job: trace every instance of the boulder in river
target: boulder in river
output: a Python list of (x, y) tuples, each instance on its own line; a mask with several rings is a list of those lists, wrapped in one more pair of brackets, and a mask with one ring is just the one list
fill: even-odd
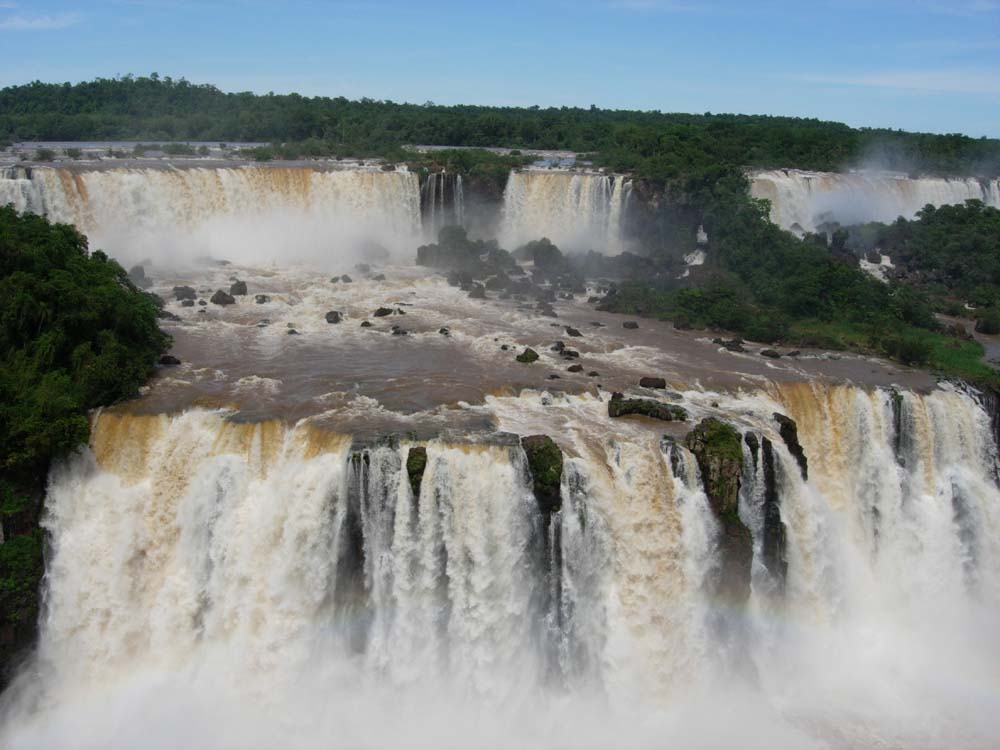
[(265, 304), (271, 301), (271, 299), (268, 295), (264, 294), (255, 294), (255, 300), (256, 304)]
[(176, 366), (181, 364), (181, 360), (173, 355), (165, 354), (159, 358), (159, 364), (166, 366)]
[(563, 453), (550, 437), (543, 435), (534, 435), (521, 438), (521, 444), (526, 456), (532, 480), (532, 489), (541, 512), (547, 514), (557, 511), (561, 508), (561, 482), (563, 467)]
[(639, 385), (644, 388), (659, 389), (665, 389), (667, 384), (665, 378), (653, 377), (648, 376), (640, 378)]
[(391, 308), (383, 307), (379, 307), (373, 313), (373, 317), (385, 317), (390, 315), (394, 312)]
[(140, 265), (135, 265), (128, 271), (128, 275), (131, 281), (140, 289), (147, 289), (151, 287), (153, 283), (145, 274), (144, 266)]
[(342, 313), (338, 311), (328, 311), (325, 316), (326, 322), (332, 324), (336, 324), (341, 322), (343, 318)]
[(175, 300), (182, 300), (187, 299), (194, 300), (198, 297), (195, 289), (189, 286), (175, 286), (172, 290)]
[(624, 329), (634, 330), (639, 328), (638, 322), (633, 321), (625, 321), (622, 325)]
[(245, 281), (237, 280), (230, 287), (230, 295), (237, 296), (243, 296), (247, 295), (247, 286)]
[(533, 363), (539, 359), (538, 353), (529, 347), (524, 350), (521, 354), (517, 355), (516, 360), (522, 363)]
[(235, 304), (235, 300), (234, 297), (220, 289), (213, 294), (210, 301), (214, 304), (222, 306)]
[(687, 421), (687, 412), (681, 406), (665, 403), (651, 399), (631, 398), (627, 399), (620, 393), (615, 392), (608, 403), (608, 413), (610, 417), (617, 418), (634, 415), (643, 416), (664, 421)]

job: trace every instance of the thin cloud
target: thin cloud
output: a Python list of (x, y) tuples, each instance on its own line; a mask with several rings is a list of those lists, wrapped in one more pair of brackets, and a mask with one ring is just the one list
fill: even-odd
[(79, 15), (74, 13), (62, 13), (62, 14), (39, 16), (11, 16), (0, 20), (0, 31), (19, 31), (63, 29), (78, 24), (81, 19)]
[(968, 70), (896, 70), (894, 71), (878, 71), (847, 75), (839, 74), (807, 74), (791, 76), (793, 80), (813, 83), (941, 93), (954, 93), (1000, 95), (1000, 71)]

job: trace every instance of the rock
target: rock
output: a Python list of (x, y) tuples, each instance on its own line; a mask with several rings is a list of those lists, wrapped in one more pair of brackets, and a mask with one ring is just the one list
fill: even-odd
[(504, 344), (499, 348), (503, 351), (507, 351), (511, 348), (506, 344)]
[(584, 368), (581, 364), (575, 364), (568, 367), (566, 371), (575, 373), (582, 372)]
[(343, 283), (352, 283), (353, 280), (349, 275), (345, 274), (340, 277), (340, 281)]
[(625, 321), (622, 325), (624, 329), (634, 330), (639, 328), (638, 322), (633, 321)]
[(717, 591), (725, 600), (742, 604), (749, 598), (753, 543), (751, 534), (738, 516), (739, 492), (742, 474), (743, 456), (740, 434), (734, 427), (713, 417), (701, 421), (685, 438), (685, 444), (696, 458), (709, 504), (721, 527), (720, 549), (722, 562), (718, 577), (714, 584)]
[(371, 266), (366, 263), (357, 263), (354, 267), (357, 272), (364, 274), (369, 274), (371, 270)]
[(581, 337), (582, 333), (577, 329), (566, 325), (565, 330), (567, 336), (574, 337)]
[(675, 330), (683, 331), (687, 331), (692, 330), (693, 327), (691, 323), (685, 320), (676, 320), (671, 324)]
[(438, 332), (442, 335), (445, 336), (449, 336), (450, 334), (450, 329), (447, 327), (441, 327)]
[(214, 304), (222, 306), (235, 304), (235, 300), (234, 297), (220, 289), (213, 294), (210, 301)]
[(151, 280), (146, 275), (142, 265), (135, 265), (128, 272), (128, 276), (133, 283), (140, 289), (148, 289), (153, 285)]
[(414, 498), (418, 498), (420, 494), (420, 489), (427, 462), (427, 452), (425, 447), (411, 447), (408, 452), (406, 464), (406, 468), (412, 493)]
[(165, 366), (176, 366), (181, 364), (181, 360), (174, 356), (167, 354), (163, 354), (159, 359), (159, 364)]
[(536, 311), (541, 315), (549, 317), (558, 317), (553, 307), (549, 303), (545, 302), (538, 302), (536, 306)]
[(590, 324), (593, 327), (605, 327), (605, 324), (602, 323), (597, 321), (591, 321)]
[(194, 300), (189, 299), (185, 299), (181, 301), (181, 306), (184, 307), (193, 307), (196, 305), (195, 304)]
[(362, 327), (367, 328), (372, 327), (372, 323), (366, 320), (361, 322), (360, 327)]
[(591, 371), (587, 373), (588, 377), (598, 377), (599, 373), (596, 371)]
[(576, 359), (580, 357), (580, 353), (575, 350), (564, 348), (559, 353), (562, 358), (567, 359)]
[(372, 278), (373, 281), (383, 281), (387, 280), (385, 274), (380, 273), (375, 275)]
[(565, 350), (565, 343), (560, 340), (556, 340), (550, 348), (551, 351), (556, 352), (561, 352)]
[(207, 301), (203, 299), (199, 299), (197, 303), (200, 306), (207, 306)]
[(798, 350), (793, 350), (788, 352), (784, 355), (787, 357), (797, 357), (801, 355), (801, 352)]
[(179, 321), (182, 319), (175, 314), (165, 310), (161, 310), (157, 311), (157, 318), (164, 320), (175, 321)]
[(561, 376), (557, 375), (559, 374), (551, 374), (547, 375), (547, 379), (552, 380), (561, 379)]
[(538, 353), (529, 347), (516, 357), (516, 361), (523, 363), (533, 363), (539, 359)]
[(247, 286), (245, 281), (236, 280), (231, 286), (230, 289), (230, 295), (237, 296), (243, 296), (247, 295)]
[(393, 326), (391, 330), (391, 334), (395, 336), (403, 336), (408, 335), (408, 331), (398, 326)]
[(287, 330), (287, 335), (300, 335), (298, 331), (293, 328), (291, 328)]
[(773, 359), (777, 359), (781, 358), (781, 354), (775, 350), (771, 349), (764, 349), (760, 351), (760, 355), (764, 357)]
[(186, 299), (195, 300), (197, 296), (195, 289), (189, 286), (175, 286), (172, 290), (175, 300), (179, 301)]
[(796, 422), (792, 419), (779, 413), (773, 413), (773, 417), (779, 426), (779, 433), (789, 451), (796, 460), (800, 468), (803, 479), (808, 479), (808, 471), (807, 458), (801, 445), (798, 439)]
[(256, 294), (255, 297), (255, 304), (263, 304), (268, 303), (272, 300), (268, 295), (262, 294)]
[(340, 282), (340, 278), (336, 276), (330, 278), (330, 283), (336, 284)]
[(373, 317), (385, 317), (390, 315), (394, 312), (391, 308), (383, 307), (379, 307), (373, 312)]
[(473, 284), (471, 289), (468, 294), (469, 298), (476, 299), (486, 299), (486, 290), (484, 286), (480, 284)]
[(779, 590), (783, 589), (787, 571), (787, 547), (786, 530), (780, 514), (780, 497), (778, 493), (772, 442), (765, 437), (758, 438), (755, 433), (747, 433), (744, 439), (750, 450), (755, 470), (762, 471), (764, 488), (763, 507), (763, 529), (761, 549), (762, 562), (778, 586)]
[(529, 470), (532, 480), (532, 488), (541, 513), (548, 514), (558, 511), (561, 506), (561, 480), (563, 468), (563, 453), (552, 439), (543, 435), (534, 435), (522, 438), (521, 444), (526, 456)]
[(640, 387), (655, 389), (665, 389), (667, 386), (665, 378), (651, 377), (641, 377), (639, 383)]
[(328, 311), (325, 316), (326, 322), (332, 324), (337, 324), (341, 322), (343, 318), (342, 313), (338, 311)]
[(608, 403), (608, 411), (609, 417), (616, 418), (633, 415), (644, 416), (665, 421), (687, 421), (687, 412), (680, 406), (665, 403), (650, 399), (625, 399), (621, 393), (614, 393)]
[(259, 328), (268, 327), (271, 323), (270, 319), (262, 319), (255, 325)]

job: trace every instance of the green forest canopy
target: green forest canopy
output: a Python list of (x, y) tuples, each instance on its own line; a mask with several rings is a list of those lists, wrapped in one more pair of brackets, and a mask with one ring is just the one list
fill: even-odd
[(883, 129), (856, 129), (840, 123), (792, 117), (725, 114), (689, 114), (565, 107), (558, 108), (418, 105), (360, 99), (224, 92), (213, 86), (151, 75), (147, 77), (127, 76), (73, 84), (32, 83), (0, 89), (0, 140), (182, 140), (300, 142), (309, 140), (324, 144), (327, 151), (358, 156), (387, 152), (404, 144), (560, 149), (595, 153), (602, 164), (660, 181), (721, 165), (835, 170), (876, 158), (881, 167), (911, 171), (990, 176), (1000, 174), (1000, 140), (958, 135), (933, 135)]

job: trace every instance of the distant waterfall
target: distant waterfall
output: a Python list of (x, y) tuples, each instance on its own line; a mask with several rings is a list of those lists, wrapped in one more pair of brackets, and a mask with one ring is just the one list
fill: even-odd
[(11, 202), (19, 210), (43, 214), (56, 221), (74, 224), (91, 237), (92, 245), (136, 258), (152, 252), (137, 245), (157, 248), (165, 243), (183, 246), (168, 248), (172, 254), (196, 245), (203, 254), (214, 249), (231, 254), (245, 247), (255, 248), (255, 259), (268, 252), (287, 260), (290, 246), (309, 245), (302, 253), (313, 259), (332, 243), (373, 238), (387, 245), (409, 248), (421, 235), (420, 193), (415, 173), (374, 169), (315, 170), (306, 167), (252, 167), (160, 169), (154, 168), (121, 168), (86, 170), (41, 167), (7, 169), (0, 176), (0, 204)]
[[(727, 610), (706, 585), (718, 564), (719, 528), (702, 488), (698, 465), (682, 442), (663, 443), (658, 432), (608, 420), (603, 402), (590, 396), (497, 396), (488, 402), (502, 428), (547, 414), (565, 451), (560, 510), (548, 519), (538, 511), (523, 449), (509, 437), (353, 446), (351, 438), (305, 424), (239, 423), (207, 410), (157, 416), (105, 413), (96, 417), (90, 448), (54, 469), (45, 520), (52, 545), (38, 677), (45, 709), (37, 724), (8, 723), (10, 746), (57, 746), (68, 736), (82, 747), (137, 743), (145, 732), (200, 739), (199, 746), (269, 746), (288, 727), (300, 748), (333, 730), (375, 746), (399, 746), (426, 736), (536, 738), (553, 711), (558, 735), (574, 746), (607, 746), (606, 722), (646, 746), (664, 735), (713, 738), (712, 746), (729, 746), (748, 726), (788, 747), (938, 746), (985, 747), (997, 729), (969, 696), (992, 694), (999, 656), (994, 630), (1000, 598), (1000, 500), (991, 419), (972, 396), (951, 389), (928, 394), (791, 383), (740, 395), (689, 393), (691, 409), (721, 408), (732, 414), (746, 441), (739, 515), (754, 537), (753, 590), (745, 612)], [(793, 416), (809, 463), (808, 482), (779, 434), (772, 412)], [(97, 690), (102, 709), (60, 710)], [(406, 467), (418, 444), (427, 452), (421, 478)], [(721, 705), (744, 717), (737, 728), (714, 721)], [(765, 556), (788, 567), (779, 590)], [(767, 542), (767, 525), (781, 524), (781, 545)], [(635, 719), (667, 711), (667, 724)], [(455, 704), (474, 714), (455, 724)]]
[(443, 172), (429, 172), (420, 189), (421, 212), (425, 234), (431, 239), (435, 239), (442, 226), (453, 225), (463, 226), (465, 221), (465, 206), (462, 175)]
[(624, 247), (623, 232), (627, 206), (632, 190), (632, 181), (625, 176), (538, 170), (511, 171), (504, 193), (500, 237), (502, 246), (513, 249), (529, 241), (547, 237), (560, 247), (571, 250), (594, 250), (607, 254), (618, 254)]
[(937, 206), (963, 203), (971, 198), (1000, 209), (1000, 180), (980, 180), (973, 178), (908, 177), (889, 173), (862, 172), (840, 173), (807, 172), (796, 170), (755, 171), (751, 176), (751, 195), (771, 201), (771, 219), (781, 227), (798, 232), (813, 232), (826, 223), (853, 224), (875, 221), (890, 223), (900, 216), (911, 218), (927, 204)]

